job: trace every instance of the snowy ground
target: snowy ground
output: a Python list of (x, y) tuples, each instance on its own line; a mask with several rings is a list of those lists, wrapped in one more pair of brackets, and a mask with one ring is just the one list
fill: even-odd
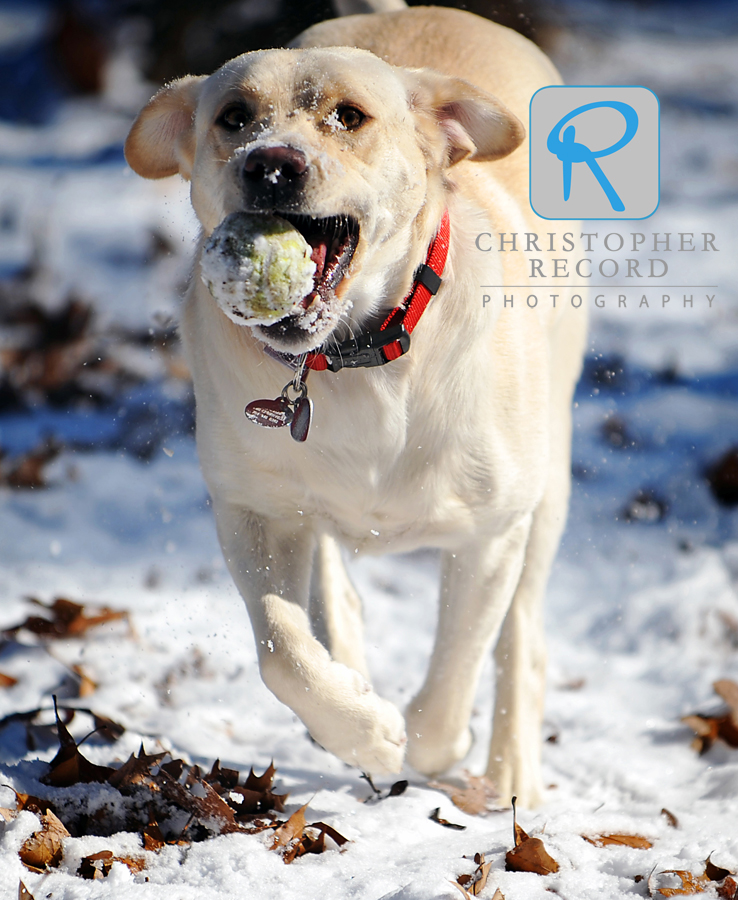
[[(50, 431), (69, 447), (49, 466), (46, 490), (0, 489), (0, 629), (20, 622), (32, 611), (24, 597), (62, 597), (129, 610), (135, 632), (111, 622), (80, 637), (41, 644), (26, 632), (0, 646), (0, 671), (18, 682), (0, 690), (0, 716), (49, 705), (53, 693), (121, 722), (127, 730), (115, 745), (88, 742), (84, 752), (100, 765), (124, 759), (144, 741), (147, 752), (165, 748), (208, 769), (215, 758), (236, 769), (261, 771), (274, 759), (290, 812), (309, 802), (308, 821), (325, 820), (352, 841), (344, 852), (303, 857), (287, 867), (262, 836), (230, 835), (152, 855), (146, 872), (136, 875), (117, 863), (105, 881), (84, 881), (73, 874), (81, 857), (106, 848), (122, 853), (138, 846), (133, 836), (68, 838), (62, 868), (42, 876), (23, 869), (16, 852), (39, 822), (25, 811), (0, 836), (0, 897), (16, 897), (21, 878), (35, 897), (64, 898), (339, 898), (429, 900), (461, 896), (448, 882), (475, 868), (469, 857), (480, 851), (494, 864), (483, 897), (500, 888), (507, 900), (535, 900), (552, 891), (570, 900), (647, 896), (646, 878), (655, 867), (701, 871), (709, 853), (719, 865), (738, 870), (738, 752), (720, 744), (698, 758), (681, 715), (714, 707), (713, 680), (738, 677), (738, 517), (714, 501), (703, 471), (738, 441), (738, 300), (737, 293), (738, 159), (736, 152), (738, 36), (675, 38), (656, 32), (594, 30), (559, 35), (553, 49), (570, 82), (646, 84), (662, 97), (662, 206), (654, 218), (627, 230), (714, 232), (722, 252), (675, 268), (676, 283), (720, 285), (712, 310), (696, 303), (694, 309), (594, 309), (591, 351), (577, 398), (572, 511), (548, 595), (550, 662), (544, 749), (546, 800), (540, 809), (519, 816), (525, 830), (540, 833), (561, 869), (550, 876), (505, 872), (504, 855), (513, 838), (509, 811), (469, 817), (408, 771), (411, 785), (403, 795), (365, 804), (371, 789), (349, 769), (311, 743), (302, 724), (264, 688), (258, 677), (248, 617), (223, 566), (191, 436), (188, 388), (155, 347), (115, 340), (116, 334), (165, 328), (175, 310), (194, 225), (182, 184), (146, 184), (125, 170), (119, 145), (131, 116), (114, 108), (70, 102), (46, 128), (0, 127), (0, 267), (9, 278), (36, 256), (32, 292), (51, 309), (75, 294), (94, 304), (106, 353), (134, 376), (113, 403), (2, 410), (0, 445), (10, 456), (25, 453)], [(351, 568), (365, 601), (370, 661), (378, 691), (403, 706), (419, 685), (435, 622), (435, 557), (424, 553), (388, 560), (358, 559)], [(35, 795), (55, 742), (28, 752), (20, 724), (0, 729), (0, 782)], [(491, 675), (486, 672), (474, 717), (475, 746), (462, 768), (481, 772), (489, 733)], [(581, 834), (634, 833), (650, 839), (652, 849), (591, 846)], [(650, 492), (657, 521), (628, 521), (624, 513), (639, 491)], [(79, 663), (98, 687), (79, 702), (70, 667)], [(427, 817), (436, 809), (466, 830), (447, 830)], [(12, 791), (0, 787), (0, 806), (12, 805)], [(88, 728), (82, 717), (72, 728), (78, 739)], [(660, 812), (664, 807), (679, 819), (675, 829)]]

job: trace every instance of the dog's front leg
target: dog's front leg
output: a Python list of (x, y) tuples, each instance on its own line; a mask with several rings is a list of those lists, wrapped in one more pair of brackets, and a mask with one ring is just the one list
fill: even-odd
[(298, 715), (318, 743), (346, 762), (371, 774), (395, 773), (401, 769), (406, 741), (402, 716), (392, 704), (378, 696), (360, 673), (331, 659), (328, 652), (311, 633), (308, 612), (309, 583), (315, 536), (306, 520), (293, 524), (277, 519), (268, 519), (241, 508), (215, 501), (214, 505), (219, 537), (229, 569), (247, 605), (253, 627), (262, 678), (269, 689)]
[(469, 724), (477, 683), (485, 657), (506, 615), (518, 584), (532, 517), (526, 516), (498, 537), (471, 539), (469, 546), (454, 553), (445, 550), (442, 559), (439, 616), (435, 643), (425, 684), (405, 711), (409, 740), (408, 761), (421, 772), (428, 775), (440, 774), (466, 755), (472, 742)]
[(343, 663), (369, 679), (368, 669), (365, 657), (363, 634), (363, 622), (361, 602), (346, 570), (338, 543), (331, 535), (323, 534), (319, 539), (315, 554), (311, 585), (310, 614), (313, 630), (327, 648), (335, 661)]

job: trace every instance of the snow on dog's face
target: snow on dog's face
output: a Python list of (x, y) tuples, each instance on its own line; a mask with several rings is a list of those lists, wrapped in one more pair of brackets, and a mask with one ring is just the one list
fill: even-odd
[(405, 293), (444, 209), (445, 170), (463, 159), (487, 161), (509, 154), (523, 140), (524, 130), (518, 120), (494, 98), (467, 83), (427, 70), (408, 70), (389, 66), (368, 51), (346, 48), (258, 51), (235, 58), (209, 77), (184, 78), (162, 89), (141, 113), (129, 135), (125, 152), (132, 168), (145, 177), (156, 178), (178, 173), (192, 181), (191, 200), (207, 236), (229, 215), (238, 212), (278, 215), (299, 230), (310, 245), (316, 268), (312, 289), (289, 315), (274, 324), (253, 325), (256, 336), (276, 349), (296, 353), (317, 348), (342, 326), (360, 327), (371, 314), (395, 306)]

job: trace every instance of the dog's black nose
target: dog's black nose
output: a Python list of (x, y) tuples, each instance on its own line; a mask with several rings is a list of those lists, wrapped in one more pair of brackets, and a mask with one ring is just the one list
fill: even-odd
[(258, 147), (249, 152), (244, 163), (244, 176), (246, 180), (256, 184), (266, 182), (272, 185), (281, 187), (297, 181), (306, 173), (308, 166), (305, 154), (300, 150), (292, 146), (276, 146)]

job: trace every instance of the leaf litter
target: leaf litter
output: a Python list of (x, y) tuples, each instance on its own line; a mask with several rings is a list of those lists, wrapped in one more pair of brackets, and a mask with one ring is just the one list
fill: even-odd
[[(306, 803), (284, 821), (276, 815), (284, 811), (288, 794), (275, 792), (276, 769), (272, 762), (260, 776), (252, 768), (242, 784), (240, 773), (215, 762), (208, 773), (165, 752), (147, 754), (143, 746), (119, 767), (97, 766), (85, 757), (61, 717), (58, 705), (54, 704), (59, 747), (40, 783), (56, 788), (52, 800), (15, 792), (15, 808), (0, 807), (0, 818), (9, 821), (25, 810), (37, 815), (41, 827), (22, 845), (18, 856), (29, 871), (42, 873), (63, 863), (63, 839), (88, 835), (110, 836), (121, 831), (138, 833), (141, 843), (141, 854), (117, 856), (108, 848), (83, 858), (76, 871), (79, 877), (93, 880), (107, 877), (115, 861), (125, 865), (136, 874), (146, 868), (147, 854), (158, 852), (167, 845), (182, 846), (230, 833), (254, 834), (273, 831), (269, 849), (278, 851), (287, 865), (305, 854), (320, 854), (333, 847), (342, 850), (349, 840), (326, 822), (306, 822)], [(89, 785), (89, 796), (80, 804), (79, 792), (70, 790), (80, 784)]]

